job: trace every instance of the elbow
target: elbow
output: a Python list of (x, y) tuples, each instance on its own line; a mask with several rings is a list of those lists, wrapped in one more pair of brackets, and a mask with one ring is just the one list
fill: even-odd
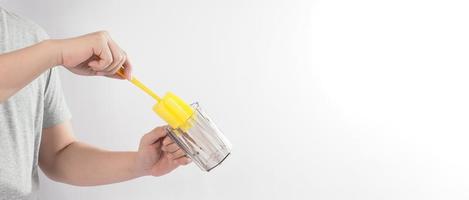
[(85, 181), (84, 182), (82, 181), (73, 181), (73, 179), (69, 179), (59, 178), (56, 177), (56, 179), (52, 179), (51, 177), (51, 179), (57, 182), (63, 183), (69, 185), (81, 187), (97, 186), (95, 185), (97, 184), (90, 184)]
[(2, 90), (0, 90), (0, 104), (2, 104), (6, 102), (11, 96), (9, 93), (9, 92)]
[(54, 166), (47, 163), (40, 159), (39, 162), (39, 166), (43, 173), (50, 179), (57, 182), (61, 182), (62, 183), (66, 181), (62, 175), (56, 171), (58, 170), (54, 168)]
[(53, 173), (47, 170), (42, 169), (43, 173), (50, 179), (54, 181), (64, 183), (65, 180), (56, 174)]
[(54, 172), (54, 168), (53, 170), (50, 166), (44, 166), (43, 164), (39, 163), (39, 165), (43, 173), (50, 179), (54, 181), (63, 183), (65, 181), (58, 173)]
[[(57, 157), (58, 152), (53, 155), (55, 156), (45, 156), (42, 154), (39, 155), (39, 161), (38, 163), (40, 168), (45, 175), (50, 179), (56, 182), (58, 182), (76, 186), (85, 186), (83, 183), (79, 182), (79, 176), (78, 178), (76, 174), (71, 174), (69, 170), (64, 170), (64, 166), (61, 166)], [(70, 144), (65, 147), (61, 149), (61, 151), (67, 147), (71, 145)]]
[(0, 104), (1, 104), (5, 103), (8, 99), (8, 97), (4, 95), (1, 95), (0, 93)]

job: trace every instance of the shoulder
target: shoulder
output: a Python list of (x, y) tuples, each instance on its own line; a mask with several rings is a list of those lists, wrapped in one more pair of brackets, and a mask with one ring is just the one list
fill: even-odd
[(0, 23), (7, 29), (7, 33), (12, 39), (16, 38), (19, 39), (14, 35), (20, 36), (28, 42), (35, 43), (49, 38), (49, 37), (45, 30), (40, 26), (31, 20), (27, 18), (14, 13), (0, 7)]
[[(41, 41), (49, 38), (49, 37), (45, 30), (40, 26), (28, 18), (24, 17), (0, 7), (0, 53), (12, 51), (26, 47), (37, 43)], [(53, 74), (52, 69), (45, 72), (34, 81), (29, 84), (41, 84), (38, 86), (43, 86)]]

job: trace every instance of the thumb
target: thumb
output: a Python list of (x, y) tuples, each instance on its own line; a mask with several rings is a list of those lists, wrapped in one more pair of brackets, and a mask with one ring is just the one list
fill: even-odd
[(166, 129), (163, 127), (157, 127), (148, 133), (144, 135), (141, 139), (141, 145), (146, 145), (144, 146), (150, 145), (155, 143), (160, 139), (166, 136), (167, 134)]

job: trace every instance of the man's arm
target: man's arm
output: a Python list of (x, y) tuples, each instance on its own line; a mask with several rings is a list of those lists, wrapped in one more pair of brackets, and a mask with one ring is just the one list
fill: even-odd
[(48, 40), (26, 48), (8, 53), (2, 54), (0, 56), (0, 103), (3, 102), (19, 90), (36, 78), (46, 70), (58, 64), (58, 57), (55, 52), (57, 52), (54, 45), (52, 45), (50, 40)]
[(125, 69), (126, 78), (130, 79), (130, 74), (131, 66), (124, 51), (113, 41), (107, 32), (100, 31), (74, 38), (55, 40), (46, 40), (32, 46), (21, 49), (8, 53), (0, 54), (0, 103), (4, 102), (11, 96), (28, 84), (49, 68), (59, 65), (62, 65), (75, 74), (84, 75), (99, 75), (120, 78), (114, 74), (122, 65)]
[(167, 136), (164, 127), (159, 127), (144, 135), (141, 140), (138, 152), (114, 152), (100, 149), (78, 141), (74, 138), (69, 121), (63, 123), (43, 130), (39, 156), (39, 164), (44, 173), (50, 178), (57, 181), (69, 184), (81, 186), (86, 186), (107, 184), (119, 182), (147, 175), (159, 176), (168, 173), (181, 165), (185, 165), (189, 163), (190, 159), (186, 157), (183, 151)]

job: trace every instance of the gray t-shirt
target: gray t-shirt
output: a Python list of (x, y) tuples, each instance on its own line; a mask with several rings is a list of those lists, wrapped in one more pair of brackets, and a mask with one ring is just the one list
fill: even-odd
[[(63, 96), (57, 69), (54, 68), (45, 72), (18, 92), (12, 96), (5, 102), (0, 104), (0, 199), (6, 199), (10, 200), (21, 199), (37, 199), (37, 192), (39, 184), (38, 175), (38, 152), (43, 128), (50, 127), (70, 119), (70, 115)], [(47, 35), (44, 30), (32, 22), (7, 11), (0, 7), (0, 54), (29, 46), (42, 40), (47, 39)]]

